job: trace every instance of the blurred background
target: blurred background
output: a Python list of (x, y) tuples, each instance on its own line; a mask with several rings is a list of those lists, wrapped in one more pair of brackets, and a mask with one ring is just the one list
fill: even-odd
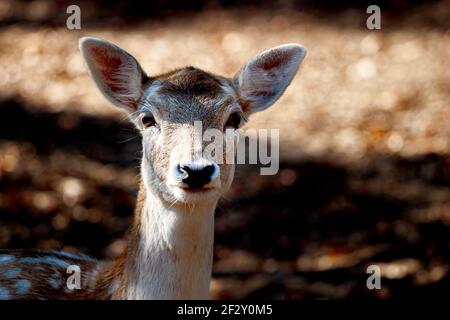
[[(252, 0), (130, 1), (1, 0), (0, 8), (0, 248), (57, 248), (90, 254), (98, 258), (114, 258), (124, 249), (127, 230), (131, 222), (137, 189), (140, 148), (138, 133), (127, 123), (125, 115), (112, 107), (100, 94), (87, 74), (77, 48), (77, 39), (84, 35), (94, 35), (114, 42), (135, 56), (150, 75), (186, 65), (193, 65), (212, 72), (231, 76), (249, 59), (262, 50), (284, 43), (296, 42), (310, 49), (300, 72), (284, 95), (274, 107), (251, 118), (250, 128), (280, 128), (281, 168), (277, 176), (260, 176), (256, 166), (240, 166), (232, 188), (217, 210), (214, 267), (211, 295), (213, 299), (339, 299), (343, 298), (382, 299), (405, 297), (450, 297), (450, 67), (450, 1), (377, 1), (382, 13), (382, 30), (366, 29), (366, 9), (373, 1)], [(379, 265), (382, 273), (381, 290), (368, 290), (366, 268), (372, 264)], [(81, 30), (68, 30), (66, 9), (72, 3), (81, 7)]]

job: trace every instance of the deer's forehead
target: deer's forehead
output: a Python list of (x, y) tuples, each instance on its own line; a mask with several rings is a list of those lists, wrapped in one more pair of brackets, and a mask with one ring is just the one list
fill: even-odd
[(222, 86), (228, 81), (226, 78), (215, 75), (193, 67), (185, 67), (157, 77), (161, 84), (161, 89), (162, 93), (173, 94), (180, 93), (184, 93), (199, 96), (206, 96), (212, 98), (222, 93), (223, 91)]
[(195, 68), (187, 67), (155, 78), (146, 90), (146, 101), (152, 106), (157, 108), (167, 116), (173, 119), (180, 118), (186, 118), (186, 121), (196, 118), (209, 118), (213, 119), (219, 117), (221, 111), (237, 101), (235, 90), (230, 80), (224, 77), (216, 76)]

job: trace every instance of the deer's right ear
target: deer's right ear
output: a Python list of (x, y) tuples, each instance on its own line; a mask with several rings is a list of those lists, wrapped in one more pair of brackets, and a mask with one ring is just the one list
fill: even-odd
[(143, 93), (142, 84), (147, 77), (140, 66), (136, 59), (125, 51), (113, 44), (101, 39), (92, 37), (84, 37), (79, 40), (79, 47), (91, 75), (102, 94), (113, 104), (130, 112), (136, 111), (138, 107), (138, 103)]

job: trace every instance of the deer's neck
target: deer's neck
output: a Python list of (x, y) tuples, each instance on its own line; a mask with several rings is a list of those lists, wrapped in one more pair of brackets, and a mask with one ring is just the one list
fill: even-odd
[(208, 298), (211, 274), (214, 232), (214, 212), (217, 202), (208, 202), (191, 207), (183, 205), (175, 205), (171, 206), (159, 197), (147, 191), (142, 184), (140, 193), (132, 235), (124, 265), (123, 292), (125, 298), (132, 299), (204, 299)]

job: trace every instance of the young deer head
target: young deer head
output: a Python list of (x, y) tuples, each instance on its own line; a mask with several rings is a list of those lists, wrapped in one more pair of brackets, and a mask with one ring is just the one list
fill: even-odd
[(222, 130), (240, 127), (250, 114), (266, 109), (280, 97), (295, 75), (306, 53), (306, 48), (296, 44), (288, 44), (273, 48), (258, 55), (242, 67), (233, 78), (218, 76), (189, 66), (157, 76), (147, 76), (135, 58), (115, 45), (97, 38), (85, 37), (80, 40), (80, 48), (91, 75), (101, 92), (110, 102), (128, 112), (131, 120), (139, 130), (143, 138), (142, 178), (148, 191), (156, 194), (169, 203), (180, 203), (189, 204), (217, 200), (230, 186), (234, 173), (234, 164), (216, 164), (212, 158), (207, 158), (194, 147), (194, 121), (201, 121), (203, 130), (212, 128)]

